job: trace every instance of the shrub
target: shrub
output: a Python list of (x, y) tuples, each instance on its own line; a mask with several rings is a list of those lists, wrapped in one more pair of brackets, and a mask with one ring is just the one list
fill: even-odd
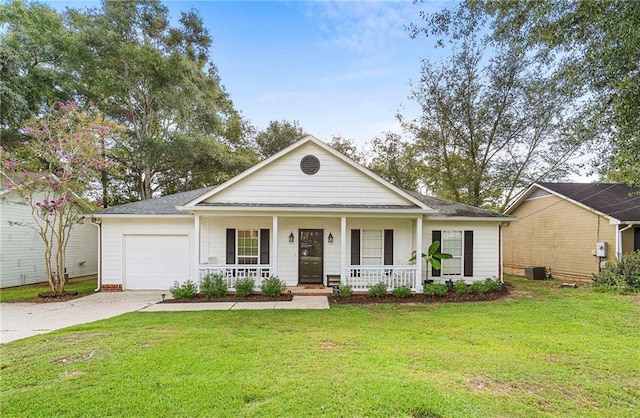
[(464, 280), (459, 280), (454, 283), (454, 289), (456, 293), (462, 295), (471, 293), (471, 290)]
[(424, 286), (423, 291), (424, 294), (432, 296), (444, 296), (448, 293), (448, 289), (447, 285), (443, 284), (431, 283)]
[(367, 296), (372, 298), (375, 297), (385, 297), (387, 294), (387, 285), (383, 282), (379, 282), (371, 287), (367, 292)]
[(401, 299), (410, 297), (412, 294), (412, 292), (410, 288), (406, 286), (399, 286), (401, 287), (394, 288), (392, 292), (393, 296)]
[(469, 287), (470, 293), (479, 294), (483, 294), (487, 292), (487, 288), (486, 288), (484, 283), (483, 282), (477, 281), (478, 282), (473, 282)]
[(596, 287), (609, 288), (613, 288), (623, 292), (630, 291), (640, 291), (640, 249), (632, 253), (625, 254), (616, 262), (608, 264), (599, 274), (593, 276), (594, 283)]
[(269, 297), (279, 297), (286, 288), (285, 282), (280, 280), (277, 276), (272, 276), (267, 279), (263, 280), (260, 287), (263, 295)]
[(177, 281), (174, 282), (174, 286), (170, 287), (170, 291), (174, 298), (179, 299), (190, 299), (195, 298), (196, 294), (196, 285), (192, 280), (188, 280), (182, 284)]
[(339, 291), (338, 296), (341, 298), (348, 298), (352, 296), (353, 294), (353, 290), (351, 286), (347, 285), (340, 285), (339, 287)]
[(226, 296), (228, 291), (228, 287), (226, 283), (223, 279), (222, 274), (218, 273), (210, 273), (202, 279), (200, 287), (200, 291), (206, 299), (210, 299), (216, 297), (222, 297)]
[(243, 278), (237, 280), (235, 284), (235, 295), (242, 297), (247, 297), (252, 295), (254, 287), (255, 287), (255, 283), (254, 279), (250, 278)]
[(498, 279), (487, 278), (484, 282), (484, 285), (488, 293), (497, 292), (499, 291), (501, 287), (500, 283)]

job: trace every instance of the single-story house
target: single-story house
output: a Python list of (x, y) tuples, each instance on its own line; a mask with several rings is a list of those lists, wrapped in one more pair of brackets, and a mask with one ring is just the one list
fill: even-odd
[[(389, 289), (404, 285), (421, 292), (424, 281), (465, 280), (469, 283), (500, 275), (500, 226), (513, 218), (502, 214), (401, 190), (314, 137), (308, 136), (220, 185), (107, 208), (94, 215), (101, 224), (100, 247), (102, 258), (100, 285), (102, 290), (145, 289), (168, 289), (175, 281), (198, 280), (210, 273), (221, 273), (232, 289), (237, 278), (252, 277), (258, 283), (265, 278), (276, 275), (289, 286), (308, 285), (349, 284), (356, 290), (363, 290), (379, 282), (385, 282)], [(412, 264), (409, 260), (416, 249), (425, 252), (433, 240), (440, 240), (444, 251), (454, 255), (438, 271), (428, 268), (424, 261)]]
[[(44, 245), (35, 228), (30, 206), (24, 204), (24, 197), (15, 189), (11, 189), (7, 187), (10, 182), (9, 178), (0, 172), (0, 288), (47, 282), (46, 265), (44, 261)], [(74, 225), (67, 248), (66, 269), (69, 278), (96, 275), (98, 268), (98, 228), (87, 220), (80, 224)]]
[(613, 261), (622, 254), (640, 249), (640, 189), (621, 184), (597, 183), (534, 183), (507, 209), (506, 214), (513, 215), (520, 219), (503, 229), (504, 245), (504, 264), (506, 273), (521, 274), (526, 266), (542, 266), (550, 268), (553, 276), (560, 278), (589, 279), (591, 275), (599, 272), (606, 262)]

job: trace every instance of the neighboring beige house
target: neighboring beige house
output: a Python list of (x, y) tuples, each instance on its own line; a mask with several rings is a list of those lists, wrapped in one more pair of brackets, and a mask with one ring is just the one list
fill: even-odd
[(599, 271), (605, 262), (613, 261), (622, 254), (640, 249), (640, 189), (621, 184), (589, 183), (534, 183), (507, 209), (506, 214), (515, 216), (519, 219), (502, 228), (505, 273), (522, 275), (526, 266), (544, 266), (550, 268), (553, 276), (560, 278), (587, 279)]
[[(401, 190), (312, 136), (308, 136), (221, 185), (107, 208), (93, 215), (101, 221), (100, 243), (102, 258), (99, 287), (103, 290), (147, 289), (169, 289), (174, 281), (199, 280), (208, 273), (221, 273), (232, 289), (238, 278), (251, 277), (258, 283), (269, 276), (277, 276), (289, 286), (348, 284), (361, 291), (381, 281), (389, 288), (408, 286), (419, 293), (425, 281), (465, 280), (470, 283), (500, 276), (499, 230), (501, 223), (514, 219), (502, 214)], [(442, 241), (443, 251), (454, 255), (453, 259), (445, 261), (441, 270), (433, 270), (424, 263), (411, 264), (409, 260), (416, 249), (425, 252), (433, 240)]]

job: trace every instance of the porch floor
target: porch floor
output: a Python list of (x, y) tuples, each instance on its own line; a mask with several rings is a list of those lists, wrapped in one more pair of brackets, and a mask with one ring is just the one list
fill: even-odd
[(295, 296), (326, 296), (331, 295), (333, 291), (331, 287), (317, 288), (308, 288), (301, 286), (288, 286), (286, 290), (290, 292)]

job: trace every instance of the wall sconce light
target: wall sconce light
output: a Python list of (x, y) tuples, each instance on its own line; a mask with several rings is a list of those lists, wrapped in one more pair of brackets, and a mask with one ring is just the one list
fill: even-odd
[(333, 243), (334, 242), (334, 238), (331, 232), (330, 232), (328, 236), (328, 241), (329, 243)]
[(292, 231), (289, 236), (289, 242), (292, 243), (294, 242), (294, 235)]

